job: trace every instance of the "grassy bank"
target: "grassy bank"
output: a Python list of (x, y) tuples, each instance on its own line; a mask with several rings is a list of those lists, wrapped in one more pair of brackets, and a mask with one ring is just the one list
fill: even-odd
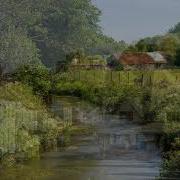
[[(15, 82), (17, 83), (7, 83), (0, 86), (0, 165), (7, 166), (12, 166), (17, 162), (26, 160), (34, 158), (39, 158), (41, 152), (49, 150), (55, 148), (59, 145), (64, 147), (72, 144), (72, 137), (77, 135), (91, 133), (91, 127), (79, 126), (75, 126), (71, 124), (66, 124), (63, 120), (56, 116), (56, 117), (48, 111), (46, 106), (42, 100), (42, 97), (33, 94), (37, 91), (27, 85), (21, 83)], [(60, 137), (63, 137), (63, 142), (59, 144)]]
[[(72, 95), (80, 97), (89, 101), (95, 104), (102, 106), (108, 110), (112, 112), (117, 110), (122, 103), (127, 102), (135, 107), (140, 114), (142, 123), (148, 123), (157, 124), (157, 128), (154, 130), (159, 134), (161, 134), (159, 141), (163, 152), (164, 162), (161, 175), (168, 178), (180, 178), (180, 167), (179, 163), (180, 158), (179, 154), (180, 154), (180, 89), (179, 78), (179, 72), (174, 71), (159, 71), (144, 73), (143, 76), (143, 83), (134, 83), (142, 76), (142, 72), (135, 72), (140, 74), (136, 77), (133, 72), (129, 72), (128, 81), (122, 81), (122, 74), (128, 72), (120, 72), (121, 81), (107, 80), (102, 80), (101, 76), (104, 72), (100, 73), (100, 71), (94, 72), (89, 71), (85, 72), (84, 70), (84, 74), (89, 74), (89, 79), (87, 75), (82, 77), (82, 72), (76, 72), (78, 75), (78, 77), (72, 77), (73, 72), (69, 73), (59, 74), (54, 77), (54, 83), (55, 81), (53, 92), (57, 94), (64, 95)], [(133, 81), (129, 78), (133, 76)], [(112, 72), (118, 74), (119, 76), (119, 72)]]
[(13, 163), (14, 161), (39, 157), (40, 152), (43, 151), (44, 147), (52, 147), (56, 142), (57, 137), (60, 132), (61, 128), (57, 119), (53, 119), (46, 109), (41, 99), (37, 96), (33, 95), (32, 89), (25, 85), (18, 83), (9, 83), (0, 87), (0, 140), (0, 145), (1, 159), (3, 163)]

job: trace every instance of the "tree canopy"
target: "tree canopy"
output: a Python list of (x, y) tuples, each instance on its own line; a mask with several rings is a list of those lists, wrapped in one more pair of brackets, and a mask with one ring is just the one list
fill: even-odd
[(96, 6), (92, 4), (91, 0), (22, 0), (0, 0), (0, 16), (1, 14), (0, 23), (0, 35), (4, 36), (9, 29), (15, 29), (15, 32), (19, 30), (28, 36), (26, 37), (35, 43), (44, 64), (51, 67), (60, 61), (64, 61), (67, 54), (73, 52), (77, 50), (82, 49), (87, 53), (92, 54), (99, 54), (108, 53), (114, 51), (119, 51), (123, 49), (126, 43), (122, 42), (117, 42), (110, 38), (104, 35), (101, 31), (99, 24), (101, 12)]
[(23, 32), (15, 30), (16, 31), (10, 31), (4, 34), (4, 36), (1, 36), (0, 39), (0, 62), (2, 69), (2, 73), (11, 73), (13, 72), (22, 65), (30, 65), (41, 64), (39, 53), (37, 48), (36, 47), (36, 46), (31, 39), (27, 38), (26, 34), (23, 34)]

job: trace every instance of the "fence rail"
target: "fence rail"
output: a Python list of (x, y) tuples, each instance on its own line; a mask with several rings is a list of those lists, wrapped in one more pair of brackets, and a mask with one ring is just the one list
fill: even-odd
[(149, 71), (145, 72), (141, 71), (119, 71), (99, 70), (73, 70), (75, 71), (71, 71), (59, 74), (58, 78), (61, 80), (68, 81), (83, 81), (87, 82), (106, 83), (110, 83), (112, 82), (118, 84), (127, 84), (144, 85), (166, 84), (165, 83), (176, 85), (180, 85), (180, 71)]

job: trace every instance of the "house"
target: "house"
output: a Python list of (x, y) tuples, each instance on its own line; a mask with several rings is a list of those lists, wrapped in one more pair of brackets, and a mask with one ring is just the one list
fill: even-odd
[(119, 63), (122, 64), (125, 70), (138, 69), (147, 70), (151, 70), (163, 68), (167, 63), (167, 61), (163, 55), (159, 52), (145, 52), (141, 53), (137, 52), (138, 53), (122, 53), (119, 57)]
[(82, 60), (81, 58), (81, 60), (77, 58), (73, 58), (75, 59), (72, 59), (72, 61), (69, 67), (69, 69), (105, 69), (106, 67), (106, 61), (103, 59), (90, 59), (86, 58)]

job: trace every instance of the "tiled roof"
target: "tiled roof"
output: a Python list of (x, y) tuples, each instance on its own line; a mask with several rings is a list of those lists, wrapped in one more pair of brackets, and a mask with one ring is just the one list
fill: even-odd
[(146, 64), (154, 64), (159, 63), (163, 64), (167, 63), (167, 62), (163, 56), (158, 52), (153, 52), (151, 53), (125, 53), (120, 56), (119, 60), (121, 64), (127, 65), (131, 65)]

